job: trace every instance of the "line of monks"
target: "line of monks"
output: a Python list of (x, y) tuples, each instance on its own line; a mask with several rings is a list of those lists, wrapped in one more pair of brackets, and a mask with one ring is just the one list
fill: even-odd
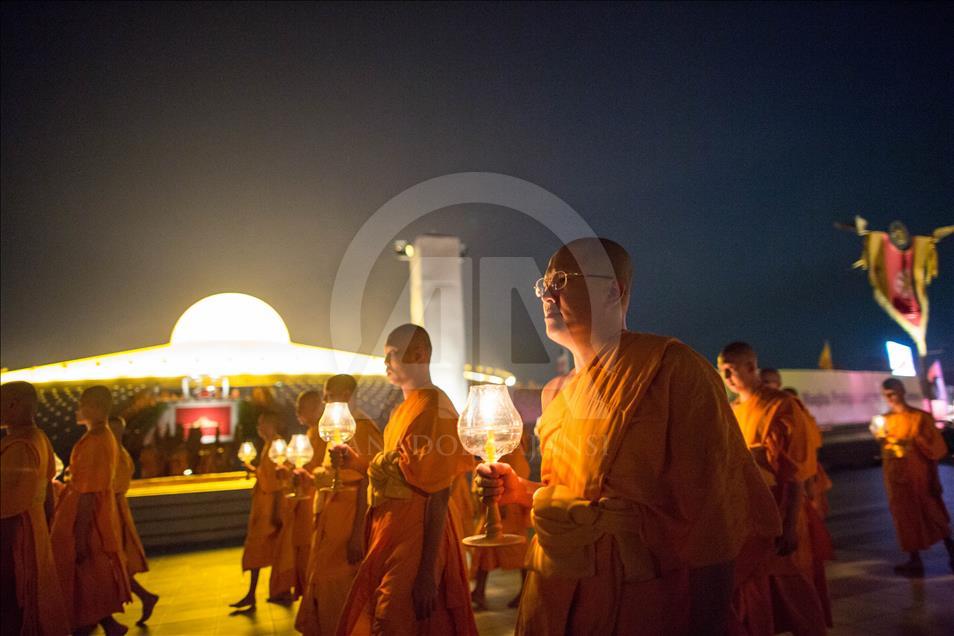
[(120, 442), (126, 423), (120, 418), (111, 418), (112, 396), (106, 386), (94, 386), (83, 391), (77, 409), (77, 422), (88, 429), (72, 449), (69, 466), (71, 478), (65, 485), (57, 481), (54, 454), (48, 437), (34, 424), (38, 398), (35, 388), (26, 382), (11, 382), (2, 386), (2, 423), (7, 432), (0, 445), (0, 495), (2, 499), (2, 600), (0, 616), (1, 634), (43, 635), (88, 634), (100, 625), (109, 636), (126, 633), (128, 628), (112, 618), (136, 594), (142, 602), (141, 626), (149, 619), (159, 598), (136, 581), (135, 575), (149, 568), (126, 498), (134, 470), (133, 461)]
[[(279, 436), (279, 419), (266, 411), (257, 428), (266, 445), (258, 462), (242, 568), (251, 572), (249, 594), (233, 605), (243, 612), (255, 607), (259, 569), (270, 566), (268, 600), (284, 603), (302, 597), (295, 626), (304, 634), (477, 634), (472, 606), (483, 606), (487, 572), (496, 568), (525, 570), (515, 633), (524, 634), (824, 634), (832, 619), (823, 565), (833, 554), (823, 519), (830, 480), (816, 461), (822, 435), (797, 396), (779, 389), (781, 378), (760, 375), (755, 350), (741, 341), (728, 344), (719, 355), (718, 370), (679, 340), (626, 330), (632, 275), (629, 256), (619, 244), (605, 239), (580, 239), (558, 249), (534, 289), (542, 302), (548, 337), (572, 352), (575, 370), (550, 382), (542, 393), (543, 412), (536, 429), (542, 454), (541, 482), (530, 482), (527, 462), (517, 453), (503, 462), (476, 464), (457, 439), (455, 407), (430, 378), (431, 342), (424, 328), (404, 324), (389, 335), (384, 352), (387, 378), (405, 394), (382, 433), (355, 407), (357, 431), (352, 441), (327, 448), (316, 434), (323, 396), (311, 391), (300, 395), (296, 410), (316, 452), (311, 464), (295, 470), (271, 462), (267, 448)], [(90, 430), (71, 455), (72, 479), (53, 520), (52, 540), (46, 533), (50, 445), (33, 424), (26, 388), (9, 391), (3, 386), (3, 422), (11, 431), (3, 440), (3, 573), (12, 554), (15, 594), (4, 587), (3, 609), (16, 604), (21, 633), (63, 634), (99, 623), (117, 633), (111, 616), (135, 590), (112, 482), (100, 460), (118, 456), (114, 437), (104, 435), (109, 406), (104, 396), (83, 394), (80, 411)], [(879, 434), (885, 454), (885, 477), (900, 543), (911, 559), (900, 571), (916, 575), (920, 551), (942, 539), (951, 551), (949, 518), (937, 491), (937, 460), (943, 453), (930, 417), (904, 403), (903, 389), (889, 381), (883, 387), (891, 409)], [(500, 503), (506, 532), (534, 531), (528, 546), (482, 549), (471, 554), (472, 593), (461, 538), (470, 531), (474, 514), (467, 477), (471, 472), (477, 496)], [(332, 377), (323, 389), (325, 402), (352, 402), (355, 380), (345, 375)], [(66, 601), (61, 612), (50, 601), (58, 584)], [(285, 497), (292, 481), (305, 496)], [(330, 487), (336, 470), (342, 486)], [(738, 396), (731, 404), (725, 387)]]

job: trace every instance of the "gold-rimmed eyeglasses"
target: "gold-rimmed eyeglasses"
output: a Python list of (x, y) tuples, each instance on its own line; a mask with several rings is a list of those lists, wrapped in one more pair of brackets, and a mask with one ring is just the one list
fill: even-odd
[(614, 279), (615, 276), (604, 275), (586, 274), (575, 272), (554, 271), (549, 277), (541, 277), (534, 283), (533, 288), (536, 297), (541, 298), (546, 294), (557, 292), (566, 287), (569, 277), (584, 277), (610, 279)]

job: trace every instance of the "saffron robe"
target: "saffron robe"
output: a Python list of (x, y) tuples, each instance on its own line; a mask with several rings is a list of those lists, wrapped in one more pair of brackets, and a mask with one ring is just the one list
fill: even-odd
[(930, 414), (924, 411), (910, 407), (904, 413), (884, 413), (886, 440), (882, 449), (884, 481), (899, 544), (902, 550), (908, 552), (924, 550), (951, 534), (950, 517), (942, 498), (937, 462), (948, 454), (948, 449)]
[[(476, 576), (478, 571), (491, 571), (497, 569), (511, 570), (523, 568), (527, 549), (527, 543), (495, 547), (471, 547), (471, 575)], [(504, 504), (499, 507), (503, 533), (526, 536), (531, 523), (530, 509), (519, 504)], [(529, 479), (530, 467), (522, 448), (518, 446), (513, 452), (501, 458), (500, 462), (509, 464), (517, 475), (524, 479)]]
[(148, 565), (142, 543), (137, 531), (126, 496), (129, 489), (134, 471), (134, 463), (127, 450), (120, 443), (119, 448), (119, 459), (113, 484), (116, 497), (123, 551), (125, 558), (127, 572), (131, 576), (137, 573), (149, 571)]
[[(678, 341), (653, 335), (622, 332), (619, 342), (604, 349), (586, 366), (571, 376), (543, 412), (537, 427), (542, 453), (541, 475), (544, 486), (534, 494), (533, 524), (536, 532), (528, 551), (528, 572), (518, 614), (516, 634), (684, 634), (688, 632), (689, 572), (693, 569), (732, 561), (753, 536), (766, 541), (780, 532), (777, 511), (735, 424), (720, 377), (706, 360)], [(562, 537), (552, 533), (551, 522), (565, 512), (564, 525), (571, 531)], [(568, 536), (590, 533), (584, 546), (565, 541)]]
[[(307, 585), (311, 546), (315, 524), (315, 516), (314, 512), (316, 488), (311, 481), (305, 480), (300, 487), (304, 497), (289, 500), (283, 508), (287, 523), (283, 523), (278, 540), (281, 549), (292, 552), (292, 560), (285, 559), (281, 561), (280, 571), (275, 572), (273, 567), (273, 577), (276, 589), (293, 589), (295, 598), (303, 595)], [(314, 452), (313, 459), (302, 467), (310, 472), (321, 466), (326, 453), (326, 444), (319, 436), (317, 426), (310, 426), (306, 433)]]
[[(367, 494), (359, 488), (364, 476), (353, 470), (340, 470), (341, 490), (335, 492), (330, 489), (334, 473), (328, 457), (315, 471), (316, 483), (321, 489), (315, 501), (314, 527), (310, 557), (307, 573), (307, 582), (296, 619), (295, 628), (307, 636), (329, 636), (334, 634), (352, 583), (360, 565), (348, 563), (347, 550), (357, 510), (357, 498)], [(347, 443), (360, 455), (371, 458), (383, 448), (383, 438), (375, 423), (358, 409), (354, 410), (356, 429), (354, 437)]]
[[(817, 442), (813, 436), (811, 418), (795, 397), (781, 391), (761, 386), (745, 402), (735, 401), (732, 405), (745, 441), (753, 452), (766, 483), (772, 490), (779, 512), (785, 510), (793, 487), (803, 488), (804, 483), (817, 474)], [(761, 624), (771, 612), (774, 632), (792, 631), (797, 636), (804, 634), (824, 634), (827, 621), (820, 593), (814, 581), (815, 560), (806, 509), (811, 505), (806, 499), (797, 513), (796, 528), (798, 547), (793, 553), (785, 556), (771, 555), (761, 571), (768, 577), (770, 605), (766, 607), (764, 589), (759, 594), (762, 602), (749, 604), (748, 609), (759, 614)], [(764, 580), (751, 579), (764, 587)]]
[(806, 496), (804, 502), (804, 514), (806, 519), (807, 533), (811, 546), (811, 571), (808, 573), (816, 589), (823, 611), (825, 623), (829, 628), (833, 627), (833, 617), (824, 562), (834, 559), (834, 551), (832, 539), (823, 520), (828, 510), (827, 491), (831, 489), (832, 483), (821, 463), (817, 461), (818, 452), (822, 445), (823, 437), (817, 422), (801, 401), (796, 398), (807, 419), (810, 442), (813, 449), (812, 453), (816, 458), (816, 472), (806, 483)]
[[(73, 629), (95, 624), (114, 613), (123, 612), (123, 604), (131, 601), (129, 581), (124, 560), (120, 527), (113, 482), (119, 455), (118, 445), (111, 431), (104, 427), (86, 433), (73, 447), (70, 462), (71, 478), (57, 507), (51, 531), (51, 542), (66, 606)], [(88, 558), (81, 563), (77, 563), (75, 528), (80, 497), (92, 493), (94, 500), (88, 543)]]
[(291, 507), (284, 497), (286, 480), (278, 477), (276, 470), (277, 466), (267, 455), (272, 441), (268, 441), (263, 448), (260, 457), (260, 462), (256, 469), (256, 482), (252, 490), (252, 499), (247, 532), (242, 557), (242, 571), (272, 566), (269, 583), (269, 597), (275, 597), (291, 591), (287, 581), (280, 573), (294, 568), (294, 553), (290, 534), (285, 534), (285, 541), (280, 541), (282, 527), (292, 522)]
[[(48, 487), (55, 474), (52, 446), (46, 436), (37, 426), (26, 428), (11, 428), (0, 442), (0, 518), (13, 530), (12, 536), (3, 538), (9, 542), (9, 555), (4, 554), (3, 573), (4, 584), (13, 586), (14, 601), (19, 608), (20, 634), (24, 636), (63, 636), (71, 631), (52, 552), (49, 531), (44, 506)], [(5, 618), (0, 618), (6, 630), (7, 624)]]
[(449, 507), (435, 562), (435, 580), (438, 586), (436, 605), (428, 619), (417, 621), (413, 605), (412, 591), (422, 556), (425, 512), (429, 495), (450, 488), (458, 475), (473, 470), (474, 459), (462, 446), (457, 436), (457, 413), (447, 396), (435, 386), (410, 391), (403, 402), (394, 409), (384, 432), (384, 449), (374, 458), (390, 476), (386, 482), (372, 485), (368, 492), (370, 501), (367, 554), (356, 575), (336, 631), (342, 635), (381, 633), (392, 635), (419, 634), (477, 636), (461, 547)]

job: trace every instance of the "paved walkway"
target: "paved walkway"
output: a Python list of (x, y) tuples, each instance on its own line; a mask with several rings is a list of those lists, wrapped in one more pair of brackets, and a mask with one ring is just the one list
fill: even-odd
[[(880, 468), (835, 473), (831, 501), (833, 513), (828, 525), (835, 539), (838, 559), (828, 569), (836, 626), (831, 633), (837, 636), (920, 636), (954, 634), (954, 577), (947, 565), (945, 551), (940, 544), (925, 554), (926, 578), (912, 581), (892, 574), (892, 564), (903, 559), (895, 543), (893, 528), (885, 504)], [(147, 629), (133, 626), (140, 610), (138, 602), (128, 607), (126, 615), (117, 618), (131, 626), (130, 634), (156, 635), (193, 635), (292, 634), (296, 606), (286, 607), (266, 603), (267, 571), (263, 573), (259, 588), (259, 606), (254, 613), (230, 615), (228, 604), (244, 596), (248, 579), (240, 570), (241, 547), (226, 547), (205, 551), (157, 556), (151, 560), (152, 571), (139, 576), (139, 581), (162, 596)], [(515, 572), (492, 573), (488, 586), (488, 600), (491, 610), (476, 614), (481, 635), (494, 636), (512, 633), (515, 611), (505, 607), (518, 588), (518, 578)], [(942, 479), (949, 508), (954, 510), (954, 467), (942, 466)]]

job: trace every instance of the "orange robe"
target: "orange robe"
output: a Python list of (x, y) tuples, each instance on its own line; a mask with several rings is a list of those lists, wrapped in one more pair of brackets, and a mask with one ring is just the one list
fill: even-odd
[(144, 549), (136, 528), (126, 496), (129, 489), (134, 469), (134, 463), (128, 452), (123, 446), (119, 444), (119, 460), (114, 479), (113, 486), (116, 496), (123, 550), (128, 574), (131, 576), (137, 573), (149, 571)]
[(882, 449), (884, 481), (900, 548), (907, 552), (925, 550), (940, 540), (951, 536), (950, 517), (942, 498), (937, 462), (948, 453), (947, 447), (930, 414), (924, 411), (910, 407), (905, 413), (884, 413), (886, 441)]
[(536, 428), (542, 451), (541, 477), (544, 485), (535, 492), (532, 515), (535, 534), (528, 551), (528, 572), (518, 614), (516, 634), (685, 634), (688, 630), (690, 570), (731, 561), (754, 536), (766, 542), (780, 531), (777, 510), (742, 439), (731, 412), (720, 377), (706, 360), (676, 340), (624, 331), (618, 344), (607, 348), (565, 382), (557, 396), (547, 406)]
[[(57, 508), (51, 532), (51, 542), (66, 606), (74, 629), (95, 624), (114, 613), (123, 612), (123, 604), (131, 601), (128, 575), (126, 569), (113, 481), (119, 454), (118, 445), (114, 436), (106, 427), (86, 433), (73, 448), (70, 461), (71, 478)], [(89, 532), (88, 559), (77, 563), (75, 528), (80, 498), (88, 493), (94, 496), (91, 526)]]
[[(279, 571), (273, 573), (276, 589), (293, 589), (295, 598), (303, 595), (307, 586), (312, 538), (315, 526), (314, 510), (316, 489), (312, 482), (305, 480), (300, 487), (304, 497), (288, 500), (283, 508), (284, 520), (278, 542), (282, 550), (292, 553), (292, 559), (282, 559)], [(326, 444), (318, 434), (317, 426), (311, 426), (306, 433), (314, 452), (313, 459), (302, 467), (311, 472), (321, 465), (326, 453)]]
[(475, 533), (475, 499), (472, 487), (472, 475), (467, 472), (456, 477), (451, 487), (449, 507), (451, 514), (451, 520), (454, 525), (458, 538), (462, 539)]
[[(347, 550), (357, 510), (357, 497), (367, 494), (359, 488), (364, 475), (352, 470), (340, 470), (341, 491), (331, 491), (333, 472), (329, 457), (315, 472), (317, 485), (322, 487), (315, 502), (315, 519), (308, 573), (308, 581), (296, 619), (296, 629), (307, 636), (333, 635), (359, 565), (348, 563)], [(383, 438), (375, 423), (359, 410), (355, 408), (356, 432), (349, 444), (361, 455), (371, 458), (383, 447)]]
[[(831, 489), (832, 483), (821, 463), (816, 461), (816, 472), (806, 483), (806, 496), (804, 502), (804, 513), (806, 518), (807, 532), (811, 546), (812, 560), (811, 579), (819, 596), (827, 627), (833, 627), (833, 617), (824, 562), (834, 559), (834, 550), (831, 536), (823, 522), (828, 509), (826, 492)], [(821, 447), (823, 438), (817, 422), (800, 400), (797, 400), (807, 419), (807, 421), (812, 452), (816, 458)]]
[[(817, 474), (817, 442), (813, 436), (811, 419), (797, 399), (787, 393), (762, 386), (745, 402), (736, 401), (732, 405), (744, 438), (755, 456), (767, 485), (771, 488), (780, 512), (786, 508), (793, 487), (804, 488), (803, 484)], [(764, 587), (760, 593), (761, 603), (751, 603), (749, 609), (765, 618), (770, 611), (775, 633), (789, 631), (796, 635), (825, 633), (826, 620), (824, 606), (815, 582), (815, 561), (808, 517), (806, 511), (810, 504), (806, 499), (798, 513), (796, 525), (798, 547), (792, 554), (785, 556), (772, 555), (758, 572), (767, 575), (771, 605), (765, 606)], [(764, 586), (765, 578), (750, 582)]]
[[(19, 635), (62, 636), (70, 632), (70, 624), (66, 611), (50, 543), (50, 537), (44, 507), (48, 487), (55, 473), (52, 448), (46, 435), (36, 426), (27, 428), (11, 429), (0, 443), (0, 516), (3, 520), (5, 529), (12, 529), (11, 536), (4, 536), (3, 583), (12, 587), (4, 590), (4, 601), (11, 600), (19, 609)], [(5, 616), (0, 619), (5, 635), (10, 616)], [(5, 607), (3, 611), (12, 615), (15, 609)]]
[(438, 585), (436, 606), (428, 619), (417, 622), (413, 606), (412, 591), (422, 556), (425, 513), (429, 495), (450, 488), (458, 475), (473, 470), (474, 458), (463, 448), (457, 436), (457, 414), (451, 402), (439, 388), (431, 387), (409, 391), (403, 403), (394, 408), (384, 433), (384, 449), (375, 458), (370, 469), (368, 546), (366, 556), (357, 573), (339, 622), (337, 633), (343, 635), (381, 633), (390, 635), (419, 634), (477, 636), (461, 547), (449, 508), (435, 562), (435, 579)]
[(287, 571), (290, 563), (293, 568), (293, 555), (290, 535), (286, 535), (286, 541), (280, 542), (282, 526), (291, 521), (290, 508), (284, 496), (285, 480), (279, 478), (276, 473), (276, 464), (267, 456), (271, 444), (270, 440), (264, 445), (260, 457), (260, 462), (256, 469), (256, 482), (253, 488), (250, 514), (242, 559), (242, 570), (256, 569), (272, 566), (269, 585), (269, 596), (274, 597), (290, 591), (286, 581), (279, 575), (283, 571)]
[[(527, 543), (497, 547), (476, 547), (471, 549), (471, 575), (475, 577), (478, 571), (491, 571), (496, 569), (513, 570), (523, 568), (527, 550)], [(526, 536), (527, 530), (531, 524), (530, 509), (518, 504), (506, 504), (500, 506), (502, 533)], [(521, 445), (513, 452), (501, 458), (500, 462), (509, 464), (517, 475), (524, 479), (529, 479), (530, 467)]]

